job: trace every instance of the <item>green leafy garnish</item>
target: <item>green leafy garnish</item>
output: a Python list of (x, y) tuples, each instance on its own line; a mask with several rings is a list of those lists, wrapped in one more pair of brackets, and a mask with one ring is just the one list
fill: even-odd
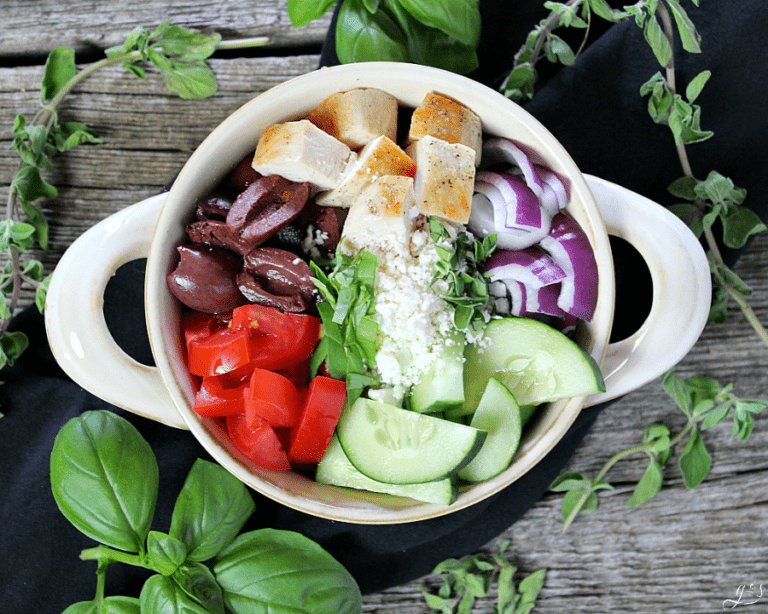
[[(149, 445), (131, 423), (110, 411), (89, 411), (67, 422), (56, 437), (51, 455), (51, 487), (60, 512), (81, 531), (100, 544), (82, 551), (80, 560), (97, 562), (95, 599), (71, 605), (64, 613), (103, 612), (137, 613), (168, 611), (207, 614), (243, 613), (274, 608), (328, 614), (358, 614), (363, 606), (359, 588), (348, 571), (316, 543), (296, 532), (262, 529), (239, 533), (256, 509), (248, 488), (218, 464), (198, 459), (191, 468), (174, 506), (169, 532), (150, 530), (158, 494), (159, 477), (157, 462)], [(142, 587), (140, 598), (105, 595), (105, 578), (108, 567), (116, 562), (141, 567), (152, 572)]]
[(768, 410), (768, 400), (742, 399), (732, 393), (733, 385), (721, 386), (717, 379), (698, 375), (683, 380), (672, 369), (662, 377), (663, 387), (687, 418), (687, 423), (676, 436), (672, 436), (670, 428), (663, 424), (654, 424), (647, 427), (641, 444), (614, 455), (592, 479), (581, 473), (565, 473), (558, 477), (550, 487), (552, 491), (565, 493), (562, 505), (565, 531), (579, 513), (596, 509), (598, 503), (597, 490), (612, 489), (611, 485), (603, 480), (610, 468), (621, 459), (636, 454), (645, 454), (649, 461), (646, 471), (637, 484), (626, 506), (635, 507), (654, 497), (662, 488), (663, 472), (678, 444), (686, 443), (678, 458), (678, 466), (686, 488), (693, 489), (698, 487), (710, 472), (712, 460), (702, 436), (702, 431), (720, 424), (732, 415), (732, 435), (743, 442), (750, 436), (754, 425), (753, 415)]
[[(454, 238), (437, 218), (431, 217), (429, 221), (430, 227), (430, 239), (434, 242), (439, 258), (436, 266), (437, 270), (429, 286), (433, 289), (440, 280), (447, 283), (448, 290), (439, 296), (454, 308), (454, 322), (457, 329), (464, 330), (486, 323), (493, 310), (493, 300), (488, 289), (488, 281), (482, 265), (495, 249), (495, 233), (481, 240), (473, 237), (467, 233), (461, 231)], [(446, 242), (450, 242), (450, 248), (445, 247)]]
[(374, 318), (375, 310), (374, 289), (377, 261), (376, 255), (361, 249), (353, 257), (337, 252), (330, 272), (326, 273), (314, 262), (309, 262), (314, 275), (313, 281), (323, 299), (317, 306), (323, 327), (323, 335), (310, 362), (310, 372), (315, 374), (325, 360), (332, 377), (346, 380), (348, 400), (350, 405), (360, 396), (365, 388), (377, 384), (378, 380), (372, 375), (375, 359), (379, 344), (379, 327)]
[(25, 259), (24, 252), (36, 246), (46, 250), (48, 244), (48, 223), (35, 201), (57, 198), (58, 190), (44, 178), (44, 172), (53, 171), (52, 157), (80, 145), (101, 143), (101, 139), (86, 125), (75, 121), (59, 122), (58, 106), (68, 93), (87, 77), (101, 68), (116, 63), (122, 63), (127, 70), (142, 78), (146, 77), (143, 64), (150, 63), (159, 68), (167, 88), (183, 98), (200, 98), (210, 96), (217, 90), (216, 77), (204, 61), (218, 48), (233, 48), (266, 44), (266, 38), (222, 43), (220, 35), (199, 33), (164, 21), (154, 32), (138, 27), (133, 30), (123, 45), (108, 49), (105, 58), (78, 71), (73, 48), (64, 47), (53, 49), (48, 56), (41, 81), (40, 101), (41, 107), (31, 121), (21, 114), (15, 118), (11, 148), (20, 156), (19, 168), (10, 185), (5, 219), (0, 222), (0, 250), (8, 257), (0, 277), (0, 368), (14, 364), (29, 343), (22, 332), (7, 332), (11, 317), (16, 313), (22, 286), (34, 288), (36, 305), (42, 313), (50, 280), (39, 260)]
[(429, 607), (444, 614), (469, 614), (476, 600), (488, 596), (495, 580), (497, 584), (497, 602), (494, 606), (494, 612), (501, 614), (526, 614), (532, 610), (543, 583), (546, 573), (546, 569), (541, 569), (523, 578), (516, 587), (513, 578), (517, 569), (503, 556), (510, 542), (505, 541), (495, 556), (479, 553), (460, 559), (448, 559), (437, 566), (432, 573), (441, 575), (442, 583), (435, 594), (422, 585), (420, 587)]
[[(480, 39), (481, 19), (477, 0), (345, 0), (340, 6), (335, 35), (336, 52), (342, 63), (369, 61), (386, 61), (409, 62), (437, 67), (466, 75), (478, 67), (477, 48)], [(288, 0), (288, 13), (293, 25), (299, 27), (323, 16), (336, 3), (325, 0)]]

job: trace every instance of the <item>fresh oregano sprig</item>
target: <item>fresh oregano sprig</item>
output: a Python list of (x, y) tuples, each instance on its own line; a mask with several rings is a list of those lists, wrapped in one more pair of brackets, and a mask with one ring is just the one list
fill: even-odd
[(478, 599), (485, 598), (491, 595), (494, 582), (497, 587), (497, 596), (493, 611), (497, 614), (526, 614), (532, 610), (545, 578), (546, 570), (540, 569), (523, 578), (516, 587), (513, 575), (518, 571), (504, 555), (510, 542), (504, 541), (496, 555), (479, 553), (460, 559), (451, 558), (441, 562), (432, 572), (441, 575), (442, 582), (436, 593), (429, 590), (423, 583), (420, 587), (428, 606), (442, 614), (469, 614)]
[[(247, 614), (272, 608), (321, 614), (358, 614), (362, 608), (362, 596), (354, 579), (344, 567), (316, 543), (297, 533), (266, 528), (240, 533), (256, 508), (247, 487), (217, 463), (198, 459), (192, 467), (175, 502), (168, 532), (150, 530), (159, 492), (159, 469), (152, 448), (130, 422), (108, 410), (89, 411), (68, 421), (57, 435), (51, 454), (51, 489), (60, 511), (75, 527), (99, 544), (81, 551), (80, 560), (97, 562), (95, 599), (76, 603), (67, 608), (64, 614), (150, 614), (169, 611), (196, 614)], [(115, 562), (148, 569), (152, 574), (141, 588), (140, 597), (105, 595), (106, 573)]]
[[(742, 205), (747, 193), (718, 171), (710, 171), (703, 180), (695, 176), (688, 159), (686, 147), (709, 139), (714, 133), (701, 127), (701, 109), (696, 101), (711, 76), (710, 71), (704, 70), (692, 78), (681, 95), (678, 91), (674, 66), (674, 44), (676, 32), (686, 52), (701, 52), (701, 37), (679, 0), (643, 0), (619, 10), (610, 8), (604, 0), (571, 0), (565, 3), (546, 2), (551, 14), (536, 26), (516, 56), (515, 63), (500, 90), (518, 103), (533, 97), (538, 76), (535, 63), (544, 58), (567, 65), (573, 64), (577, 54), (553, 30), (562, 27), (588, 28), (595, 16), (614, 22), (633, 17), (662, 68), (640, 87), (640, 95), (648, 98), (648, 112), (653, 122), (669, 127), (684, 175), (669, 186), (669, 193), (685, 202), (669, 206), (671, 210), (685, 221), (696, 235), (705, 238), (713, 281), (716, 289), (709, 319), (712, 324), (725, 322), (728, 296), (735, 300), (760, 338), (768, 345), (768, 334), (747, 301), (751, 289), (724, 262), (712, 228), (717, 220), (723, 229), (722, 244), (733, 248), (743, 247), (752, 235), (764, 231), (766, 227), (756, 214)], [(552, 490), (566, 493), (562, 505), (565, 530), (580, 512), (596, 509), (598, 502), (597, 491), (612, 488), (603, 478), (615, 463), (628, 456), (643, 453), (648, 456), (649, 465), (629, 501), (628, 506), (638, 505), (655, 496), (662, 484), (664, 469), (678, 443), (686, 441), (677, 463), (687, 488), (697, 487), (710, 471), (711, 457), (705, 447), (700, 431), (723, 421), (732, 411), (734, 419), (733, 435), (745, 440), (753, 430), (752, 414), (768, 408), (768, 401), (756, 400), (742, 401), (731, 393), (732, 385), (722, 387), (712, 378), (695, 376), (684, 382), (671, 372), (663, 377), (664, 388), (688, 417), (688, 424), (673, 438), (667, 425), (655, 424), (647, 428), (641, 444), (614, 455), (593, 479), (579, 473), (566, 473), (554, 481)]]
[(496, 234), (492, 234), (482, 239), (478, 239), (465, 232), (459, 232), (454, 235), (436, 218), (429, 217), (430, 239), (435, 245), (439, 259), (436, 264), (436, 271), (430, 284), (431, 289), (440, 281), (447, 283), (447, 292), (440, 296), (454, 308), (454, 322), (458, 330), (466, 330), (475, 324), (484, 326), (493, 310), (493, 300), (488, 289), (488, 277), (482, 265), (495, 249)]
[(42, 313), (50, 279), (39, 260), (24, 258), (24, 253), (35, 246), (46, 249), (48, 245), (48, 222), (35, 201), (56, 198), (59, 192), (43, 175), (53, 170), (52, 158), (58, 153), (64, 152), (84, 143), (100, 143), (101, 139), (86, 125), (75, 121), (60, 122), (58, 112), (59, 104), (80, 82), (105, 66), (121, 62), (133, 74), (143, 78), (145, 74), (144, 64), (151, 63), (159, 69), (167, 88), (183, 98), (200, 98), (212, 95), (218, 89), (215, 76), (205, 61), (215, 50), (264, 45), (268, 39), (259, 38), (222, 42), (220, 35), (198, 33), (165, 21), (152, 32), (139, 26), (133, 30), (123, 45), (106, 50), (106, 58), (78, 70), (73, 48), (59, 47), (50, 52), (44, 68), (40, 91), (40, 108), (30, 121), (23, 115), (16, 116), (11, 147), (20, 157), (19, 168), (9, 188), (5, 217), (0, 223), (0, 251), (7, 258), (0, 277), (0, 368), (15, 363), (28, 345), (28, 338), (20, 331), (8, 332), (7, 328), (18, 307), (22, 288), (27, 286), (35, 290), (35, 303)]
[(598, 502), (597, 490), (614, 488), (603, 479), (610, 469), (623, 458), (644, 453), (648, 459), (648, 466), (626, 505), (634, 508), (654, 497), (662, 487), (663, 470), (672, 457), (677, 446), (685, 444), (678, 458), (678, 466), (686, 488), (693, 489), (700, 485), (710, 471), (712, 459), (700, 432), (723, 422), (731, 416), (733, 437), (743, 441), (750, 437), (754, 424), (753, 415), (768, 409), (768, 400), (742, 399), (732, 393), (733, 384), (722, 386), (716, 379), (697, 375), (683, 380), (672, 369), (663, 376), (662, 381), (665, 390), (675, 401), (688, 420), (685, 425), (674, 437), (666, 424), (654, 424), (646, 427), (642, 443), (615, 454), (592, 479), (582, 473), (570, 472), (560, 475), (551, 486), (551, 490), (565, 493), (562, 505), (564, 521), (563, 530), (567, 529), (579, 513), (596, 509)]

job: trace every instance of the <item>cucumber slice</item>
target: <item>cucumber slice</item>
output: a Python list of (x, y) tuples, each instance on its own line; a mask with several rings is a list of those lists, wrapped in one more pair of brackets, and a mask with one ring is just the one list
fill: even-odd
[(463, 334), (452, 336), (449, 343), (444, 344), (439, 356), (423, 376), (420, 381), (411, 388), (409, 407), (414, 411), (425, 413), (437, 412), (461, 406), (464, 401), (464, 385), (463, 381), (465, 338)]
[(481, 482), (492, 478), (506, 469), (510, 464), (520, 442), (522, 427), (520, 407), (509, 389), (494, 377), (490, 377), (478, 407), (473, 416), (470, 426), (488, 431), (488, 435), (480, 451), (471, 462), (458, 473), (460, 479), (470, 482)]
[(456, 499), (458, 492), (455, 480), (448, 478), (442, 480), (420, 484), (387, 484), (373, 480), (357, 470), (347, 457), (336, 435), (334, 435), (324, 457), (318, 465), (315, 478), (318, 483), (327, 484), (406, 497), (422, 502), (449, 505)]
[(486, 432), (464, 425), (444, 420), (440, 418), (403, 409), (361, 397), (350, 407), (346, 407), (341, 414), (336, 431), (345, 453), (354, 466), (365, 475), (379, 482), (395, 484), (411, 484), (429, 482), (447, 478), (457, 473), (477, 454), (486, 436)]
[(520, 405), (537, 405), (563, 398), (582, 396), (605, 391), (605, 384), (599, 368), (593, 358), (568, 337), (547, 325), (535, 320), (523, 318), (504, 318), (490, 321), (484, 332), (485, 345), (479, 349), (477, 345), (468, 345), (465, 354), (466, 359), (464, 375), (465, 401), (462, 411), (472, 413), (477, 407), (490, 377), (495, 376), (508, 387)]

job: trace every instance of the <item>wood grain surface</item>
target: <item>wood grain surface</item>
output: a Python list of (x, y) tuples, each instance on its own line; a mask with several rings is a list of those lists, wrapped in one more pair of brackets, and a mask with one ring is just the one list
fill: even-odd
[[(59, 44), (75, 47), (81, 62), (94, 62), (106, 47), (120, 43), (135, 25), (153, 26), (168, 16), (183, 25), (219, 31), (227, 38), (269, 36), (270, 45), (253, 53), (217, 55), (210, 63), (220, 83), (219, 93), (205, 101), (184, 101), (167, 94), (155, 72), (142, 81), (114, 66), (85, 81), (65, 102), (60, 119), (86, 122), (104, 139), (102, 144), (79, 147), (57, 157), (52, 182), (60, 188), (59, 198), (42, 205), (51, 227), (50, 249), (35, 254), (50, 272), (68, 245), (90, 226), (119, 210), (158, 192), (171, 180), (206, 134), (231, 112), (267, 88), (317, 68), (321, 43), (328, 26), (328, 18), (301, 29), (291, 27), (283, 0), (262, 0), (219, 2), (172, 0), (128, 4), (82, 0), (0, 0), (3, 22), (0, 46), (0, 195), (3, 203), (18, 162), (8, 149), (14, 117), (21, 113), (31, 116), (39, 106), (39, 84), (45, 55)], [(535, 612), (580, 612), (716, 612), (728, 608), (740, 585), (765, 584), (767, 596), (745, 611), (768, 612), (768, 428), (765, 417), (758, 416), (754, 433), (746, 443), (734, 439), (725, 423), (704, 433), (706, 443), (714, 458), (711, 473), (697, 490), (686, 490), (674, 461), (666, 469), (664, 487), (655, 498), (637, 509), (625, 506), (647, 463), (640, 456), (619, 462), (607, 477), (617, 488), (602, 493), (598, 510), (580, 517), (566, 533), (561, 533), (560, 494), (548, 494), (522, 519), (483, 549), (495, 552), (503, 540), (510, 540), (509, 556), (521, 576), (543, 567), (549, 569)], [(768, 392), (768, 352), (735, 307), (731, 306), (728, 324), (708, 327), (696, 345), (677, 368), (681, 375), (705, 374), (733, 384), (741, 397), (765, 397)], [(640, 442), (646, 425), (664, 421), (675, 430), (683, 426), (682, 416), (657, 380), (627, 395), (602, 414), (571, 460), (568, 469), (593, 475), (613, 454)], [(437, 576), (429, 576), (364, 598), (364, 611), (373, 614), (415, 614), (429, 611), (418, 586), (436, 587)], [(751, 245), (735, 269), (754, 288), (751, 302), (764, 323), (768, 321), (768, 236), (762, 234)], [(478, 601), (475, 612), (493, 612), (494, 593)], [(33, 298), (25, 292), (22, 300), (27, 305)]]

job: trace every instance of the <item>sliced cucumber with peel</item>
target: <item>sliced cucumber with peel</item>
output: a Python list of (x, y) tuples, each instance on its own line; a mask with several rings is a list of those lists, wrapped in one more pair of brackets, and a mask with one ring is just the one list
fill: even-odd
[(476, 344), (468, 345), (465, 354), (466, 361), (464, 373), (465, 403), (456, 413), (473, 413), (478, 406), (489, 379), (494, 376), (507, 386), (521, 406), (539, 404), (565, 398), (584, 396), (605, 391), (605, 382), (598, 366), (592, 357), (567, 336), (540, 321), (523, 318), (503, 318), (490, 321), (484, 331), (484, 344), (480, 346)]
[(492, 478), (508, 468), (519, 445), (522, 429), (522, 423), (520, 407), (509, 389), (495, 377), (491, 377), (488, 383), (470, 423), (470, 426), (487, 431), (488, 435), (478, 455), (458, 473), (459, 478), (468, 482), (481, 482)]
[(335, 434), (323, 458), (317, 467), (315, 479), (318, 483), (327, 484), (394, 495), (409, 498), (423, 502), (449, 505), (457, 498), (458, 490), (455, 479), (450, 478), (421, 484), (389, 484), (376, 481), (366, 476), (356, 469), (347, 457)]
[(433, 416), (395, 407), (387, 404), (361, 397), (351, 406), (345, 407), (338, 422), (336, 432), (344, 452), (356, 469), (373, 480), (393, 484), (412, 484), (430, 482), (451, 477), (460, 471), (479, 451), (486, 437), (485, 431)]
[(434, 362), (422, 377), (420, 381), (412, 386), (410, 394), (409, 405), (410, 409), (422, 413), (431, 413), (461, 407), (464, 401), (464, 382), (463, 382), (465, 338), (463, 334), (459, 333), (450, 337), (447, 343), (441, 347), (439, 354)]

